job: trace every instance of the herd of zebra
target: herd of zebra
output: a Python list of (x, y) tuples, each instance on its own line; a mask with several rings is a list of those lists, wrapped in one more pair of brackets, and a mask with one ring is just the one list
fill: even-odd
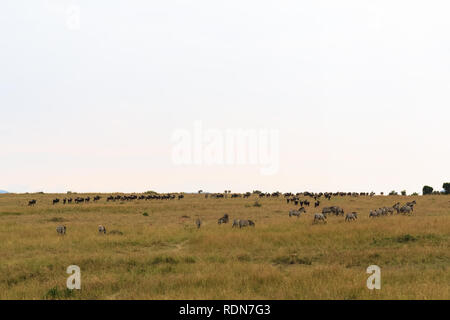
[[(414, 211), (414, 207), (416, 204), (416, 200), (406, 203), (405, 205), (401, 206), (399, 202), (398, 202), (391, 207), (383, 207), (375, 210), (371, 210), (369, 214), (369, 218), (380, 217), (380, 216), (393, 215), (395, 211), (398, 214), (410, 214)], [(314, 216), (313, 224), (320, 222), (327, 223), (327, 215), (344, 216), (345, 212), (341, 207), (337, 206), (333, 206), (329, 207), (325, 207), (322, 209), (322, 213), (315, 213)], [(306, 213), (306, 209), (302, 206), (299, 210), (289, 210), (289, 217), (295, 216), (298, 218), (302, 214)], [(358, 212), (352, 212), (345, 215), (345, 222), (356, 221), (358, 217)]]
[[(237, 227), (241, 228), (244, 227), (249, 226), (253, 226), (254, 228), (255, 224), (254, 221), (250, 220), (233, 219), (232, 228)], [(229, 222), (229, 216), (230, 215), (226, 214), (224, 216), (218, 219), (218, 224), (225, 224)], [(200, 228), (202, 223), (201, 219), (197, 218), (195, 222), (198, 229), (199, 228)]]
[(394, 205), (391, 207), (385, 207), (370, 211), (369, 216), (373, 218), (383, 216), (390, 215), (388, 214), (393, 215), (395, 211), (398, 214), (411, 214), (414, 210), (414, 206), (417, 202), (415, 200), (411, 202), (407, 202), (405, 205), (401, 206), (398, 202)]

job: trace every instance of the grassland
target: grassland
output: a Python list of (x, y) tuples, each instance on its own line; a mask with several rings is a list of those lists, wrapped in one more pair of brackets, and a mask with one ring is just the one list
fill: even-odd
[[(288, 210), (295, 208), (282, 198), (276, 199), (207, 199), (198, 195), (187, 195), (183, 200), (159, 200), (106, 203), (106, 195), (97, 203), (61, 205), (51, 205), (51, 199), (67, 195), (35, 194), (0, 194), (0, 299), (450, 299), (450, 196), (416, 196), (336, 197), (329, 201), (323, 199), (319, 209), (309, 208), (307, 214), (298, 219), (288, 217)], [(348, 212), (355, 211), (361, 213), (358, 221), (345, 223), (343, 217), (330, 217), (325, 225), (312, 225), (312, 215), (321, 209), (325, 205), (340, 205)], [(368, 210), (414, 200), (418, 201), (412, 216), (395, 215), (372, 219), (368, 218)], [(66, 267), (74, 264), (81, 267), (82, 290), (66, 291)], [(368, 290), (366, 286), (366, 268), (373, 263), (381, 267), (381, 290)], [(217, 225), (217, 219), (227, 212), (232, 219), (252, 219), (257, 223), (255, 228), (232, 229), (231, 224)], [(116, 230), (122, 233), (99, 235), (96, 228), (100, 224), (105, 225), (108, 231)], [(58, 236), (55, 227), (61, 224), (67, 225), (67, 235)], [(36, 206), (28, 208), (27, 203), (32, 197), (38, 201)], [(193, 222), (200, 216), (203, 226), (198, 230)], [(253, 206), (256, 200), (262, 205)]]

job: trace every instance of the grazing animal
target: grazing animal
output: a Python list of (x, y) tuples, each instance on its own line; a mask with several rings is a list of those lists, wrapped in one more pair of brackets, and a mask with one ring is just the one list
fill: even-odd
[(57, 233), (61, 235), (67, 234), (66, 233), (66, 226), (64, 225), (60, 225), (62, 226), (58, 226), (56, 229)]
[(413, 211), (412, 207), (411, 207), (407, 205), (404, 206), (400, 208), (400, 213), (407, 214), (413, 213), (411, 212)]
[(106, 230), (105, 226), (101, 225), (99, 225), (98, 228), (98, 232), (101, 233), (106, 234)]
[(320, 222), (321, 220), (324, 224), (327, 223), (326, 218), (326, 216), (325, 215), (320, 213), (316, 213), (314, 216), (313, 224), (314, 222), (314, 224)]
[(225, 214), (224, 216), (219, 219), (218, 220), (218, 224), (227, 223), (228, 223), (229, 219), (229, 218), (228, 214)]
[(289, 213), (289, 217), (296, 216), (297, 216), (298, 219), (301, 214), (302, 213), (306, 213), (306, 209), (303, 207), (298, 210), (290, 210)]
[(202, 223), (200, 219), (196, 219), (195, 223), (198, 229), (199, 228), (200, 228)]
[(240, 228), (248, 226), (255, 226), (255, 223), (253, 221), (249, 220), (239, 220), (239, 226)]
[(372, 218), (377, 217), (379, 217), (380, 216), (378, 212), (376, 211), (371, 210), (369, 214), (369, 218), (372, 217)]
[(236, 219), (234, 219), (233, 222), (232, 227), (236, 227), (240, 225), (239, 224), (240, 220)]
[(315, 207), (315, 208), (320, 206), (320, 201), (316, 201), (314, 205)]
[(37, 201), (34, 199), (32, 201), (31, 199), (28, 203), (28, 206), (34, 206), (35, 205)]
[(53, 205), (55, 205), (55, 204), (60, 202), (60, 199), (57, 198), (53, 200)]
[(351, 212), (353, 213), (347, 213), (346, 218), (345, 216), (345, 221), (355, 221), (357, 218), (357, 213), (355, 212)]

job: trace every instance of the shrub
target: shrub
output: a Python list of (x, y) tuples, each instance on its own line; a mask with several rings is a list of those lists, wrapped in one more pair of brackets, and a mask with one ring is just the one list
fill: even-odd
[(402, 190), (404, 191), (401, 191), (401, 195), (404, 196), (406, 196), (406, 190)]
[(392, 196), (393, 195), (398, 195), (398, 193), (397, 192), (393, 190), (394, 191), (392, 191), (388, 194)]
[(253, 205), (255, 207), (260, 207), (263, 205), (257, 201), (255, 201)]
[(445, 183), (443, 184), (443, 188), (445, 192), (445, 194), (450, 194), (450, 182)]
[(423, 187), (423, 195), (428, 195), (433, 193), (433, 188), (429, 186), (428, 187), (427, 185)]

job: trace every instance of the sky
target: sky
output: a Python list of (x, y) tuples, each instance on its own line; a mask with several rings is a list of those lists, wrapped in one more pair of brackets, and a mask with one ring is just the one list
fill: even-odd
[[(420, 192), (425, 184), (440, 190), (443, 183), (450, 180), (449, 158), (450, 80), (450, 3), (446, 1), (380, 0), (275, 1), (249, 0), (208, 1), (20, 0), (3, 0), (0, 5), (0, 189), (12, 192), (140, 192), (151, 190), (162, 192), (230, 191), (330, 191), (383, 192), (396, 191)], [(177, 162), (173, 152), (192, 148), (202, 153), (212, 140), (221, 142), (226, 133), (240, 130), (276, 132), (269, 149), (275, 169), (271, 174), (263, 174), (260, 152), (255, 163)], [(229, 151), (218, 142), (215, 150)], [(197, 136), (199, 124), (203, 131)]]

